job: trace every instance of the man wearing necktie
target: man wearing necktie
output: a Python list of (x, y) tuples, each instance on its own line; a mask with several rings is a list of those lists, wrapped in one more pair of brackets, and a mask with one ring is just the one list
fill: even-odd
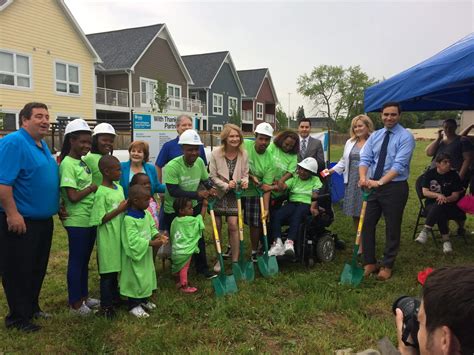
[(301, 118), (298, 123), (298, 133), (300, 141), (300, 150), (298, 154), (298, 162), (300, 162), (307, 157), (311, 157), (315, 158), (318, 163), (318, 172), (325, 169), (325, 164), (323, 147), (321, 141), (317, 139), (310, 136), (311, 130), (311, 123), (310, 119), (306, 118)]
[[(360, 179), (359, 187), (372, 189), (368, 202), (362, 233), (362, 237), (365, 271), (366, 276), (378, 271), (377, 279), (384, 281), (391, 277), (394, 263), (399, 250), (403, 212), (408, 198), (408, 186), (407, 181), (409, 174), (409, 167), (415, 145), (414, 136), (399, 124), (401, 112), (400, 105), (395, 102), (389, 102), (383, 105), (381, 117), (385, 128), (376, 131), (370, 136), (361, 152), (359, 168)], [(386, 229), (386, 241), (381, 270), (377, 271), (375, 252), (376, 227), (382, 213), (385, 219)]]

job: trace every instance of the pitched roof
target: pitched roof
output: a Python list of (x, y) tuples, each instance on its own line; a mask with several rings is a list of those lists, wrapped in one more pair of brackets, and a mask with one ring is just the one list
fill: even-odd
[(237, 72), (244, 88), (247, 97), (252, 98), (256, 97), (264, 79), (267, 72), (268, 72), (268, 68), (263, 68), (261, 69), (241, 70)]
[(227, 50), (222, 52), (218, 52), (201, 54), (193, 55), (181, 56), (194, 82), (194, 87), (199, 88), (209, 88), (222, 65), (223, 62), (226, 58), (229, 53)]
[(156, 25), (118, 30), (87, 35), (87, 37), (100, 56), (103, 61), (102, 67), (107, 70), (131, 69), (137, 60), (162, 28), (165, 24), (154, 24)]

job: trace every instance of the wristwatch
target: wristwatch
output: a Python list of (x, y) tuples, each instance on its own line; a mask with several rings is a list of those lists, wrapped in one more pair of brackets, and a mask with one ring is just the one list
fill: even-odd
[(380, 180), (377, 181), (378, 186), (381, 186), (385, 184)]

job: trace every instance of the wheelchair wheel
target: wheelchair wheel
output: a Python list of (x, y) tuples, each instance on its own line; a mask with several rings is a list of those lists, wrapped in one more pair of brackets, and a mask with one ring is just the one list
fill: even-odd
[(322, 262), (328, 262), (333, 260), (335, 256), (335, 243), (333, 237), (330, 235), (324, 235), (320, 238), (319, 238), (316, 244), (316, 257)]

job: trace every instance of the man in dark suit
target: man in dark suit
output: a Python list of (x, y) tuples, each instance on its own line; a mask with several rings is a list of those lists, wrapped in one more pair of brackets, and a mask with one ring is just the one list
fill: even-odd
[(308, 157), (312, 157), (315, 158), (318, 164), (318, 173), (325, 169), (325, 165), (324, 152), (323, 147), (321, 141), (310, 136), (311, 128), (311, 123), (310, 119), (306, 118), (300, 118), (298, 125), (298, 132), (300, 139), (300, 150), (298, 154), (298, 162), (299, 162)]

